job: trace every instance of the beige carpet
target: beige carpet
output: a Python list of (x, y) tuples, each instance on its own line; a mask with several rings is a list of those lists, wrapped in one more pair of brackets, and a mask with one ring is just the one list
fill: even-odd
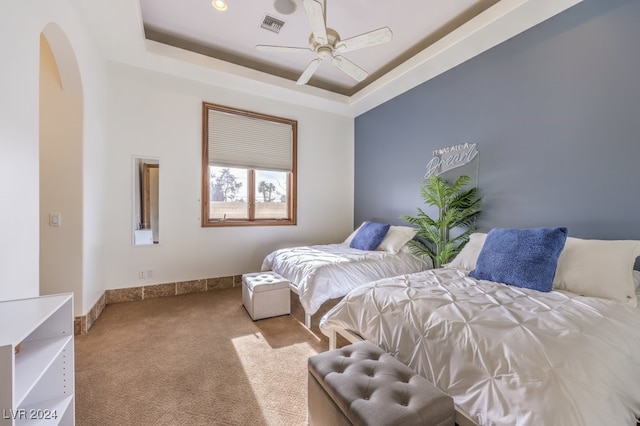
[(307, 357), (328, 348), (327, 340), (309, 331), (292, 315), (252, 322), (242, 305), (240, 287), (210, 292), (108, 305), (87, 335), (76, 337), (76, 421), (79, 426), (104, 425), (306, 425), (307, 383)]

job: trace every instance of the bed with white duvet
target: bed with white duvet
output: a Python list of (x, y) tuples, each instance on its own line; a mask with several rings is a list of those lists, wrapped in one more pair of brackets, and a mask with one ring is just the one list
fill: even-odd
[(393, 355), (453, 397), (461, 423), (470, 422), (480, 425), (635, 425), (640, 411), (640, 310), (637, 306), (639, 273), (631, 271), (640, 250), (639, 242), (605, 242), (569, 238), (557, 264), (552, 291), (545, 292), (472, 277), (469, 271), (476, 268), (478, 241), (484, 234), (477, 234), (449, 268), (430, 270), (371, 282), (352, 291), (321, 319), (320, 330), (335, 340), (335, 333), (371, 341)]
[(285, 248), (273, 251), (263, 259), (262, 271), (271, 270), (291, 281), (292, 290), (296, 292), (307, 317), (307, 327), (311, 315), (315, 314), (324, 302), (329, 300), (342, 297), (353, 289), (365, 283), (383, 278), (421, 271), (433, 267), (430, 259), (412, 254), (407, 243), (416, 234), (414, 229), (402, 226), (391, 226), (381, 243), (371, 250), (366, 250), (350, 247), (351, 241), (360, 228), (356, 229), (343, 243), (305, 246)]

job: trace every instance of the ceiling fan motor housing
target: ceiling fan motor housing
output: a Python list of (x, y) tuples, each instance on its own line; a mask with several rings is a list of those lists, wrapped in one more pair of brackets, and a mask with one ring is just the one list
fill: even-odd
[(331, 47), (327, 46), (321, 46), (316, 49), (316, 52), (318, 56), (321, 60), (324, 60), (333, 56), (333, 50)]
[(323, 60), (329, 57), (333, 57), (333, 51), (335, 48), (335, 44), (340, 41), (340, 36), (336, 31), (331, 28), (326, 27), (326, 32), (328, 40), (326, 44), (319, 43), (314, 37), (313, 32), (309, 38), (309, 42), (313, 49), (318, 55)]

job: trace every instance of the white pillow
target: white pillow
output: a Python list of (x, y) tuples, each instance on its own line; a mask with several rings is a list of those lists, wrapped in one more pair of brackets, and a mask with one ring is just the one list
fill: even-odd
[(471, 270), (475, 269), (478, 257), (483, 246), (487, 235), (486, 233), (472, 233), (469, 238), (469, 240), (458, 255), (449, 263), (443, 266), (450, 268), (454, 268), (464, 270)]
[(366, 222), (363, 222), (360, 226), (353, 231), (345, 240), (342, 244), (349, 245), (359, 230), (364, 224)]
[(568, 237), (565, 246), (559, 257), (555, 276), (553, 284), (555, 289), (565, 290), (586, 296), (599, 297), (628, 302), (632, 306), (637, 306), (637, 298), (635, 291), (633, 268), (637, 257), (640, 256), (640, 241), (626, 240), (590, 240)]
[(377, 248), (376, 250), (382, 251), (386, 251), (390, 253), (396, 253), (409, 241), (417, 234), (418, 230), (417, 228), (406, 226), (397, 226), (391, 225), (385, 237)]

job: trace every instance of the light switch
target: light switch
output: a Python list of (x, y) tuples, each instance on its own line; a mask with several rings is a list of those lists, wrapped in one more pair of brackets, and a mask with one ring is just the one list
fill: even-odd
[(49, 216), (49, 226), (56, 227), (60, 227), (61, 225), (61, 215), (58, 213), (50, 213)]

